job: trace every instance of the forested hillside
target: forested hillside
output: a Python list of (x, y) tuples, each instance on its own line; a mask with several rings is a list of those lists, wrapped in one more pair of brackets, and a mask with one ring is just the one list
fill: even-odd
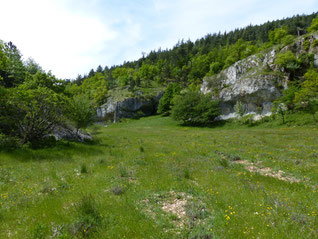
[[(268, 22), (259, 26), (251, 26), (226, 33), (210, 34), (194, 42), (180, 40), (171, 50), (161, 50), (153, 51), (134, 62), (126, 62), (122, 65), (109, 68), (98, 66), (96, 71), (92, 69), (87, 76), (79, 77), (75, 80), (65, 80), (58, 79), (50, 72), (45, 72), (32, 58), (24, 61), (18, 48), (11, 42), (0, 42), (0, 57), (1, 103), (0, 126), (1, 140), (17, 141), (24, 143), (30, 142), (35, 144), (54, 132), (58, 128), (67, 128), (79, 135), (79, 128), (84, 128), (93, 121), (96, 108), (117, 95), (151, 94), (167, 88), (166, 93), (159, 104), (159, 113), (170, 114), (173, 98), (183, 97), (182, 90), (197, 91), (205, 76), (213, 76), (240, 60), (275, 46), (282, 48), (294, 42), (297, 37), (314, 32), (318, 29), (317, 14), (303, 15), (276, 21)], [(298, 102), (307, 102), (306, 110), (310, 111), (315, 118), (316, 106), (315, 100), (317, 71), (312, 67), (313, 55), (305, 54), (297, 56), (292, 51), (280, 55), (275, 63), (297, 78), (288, 92), (286, 97), (289, 109), (294, 109), (292, 102), (298, 97)], [(198, 110), (193, 108), (189, 110), (185, 104), (180, 112), (191, 111), (190, 115), (183, 117), (198, 118), (201, 124), (209, 122), (218, 116), (217, 102), (209, 102), (208, 96), (201, 102), (201, 96), (194, 96), (197, 92), (188, 97), (190, 103), (193, 97), (197, 99)], [(308, 48), (317, 46), (317, 41), (309, 43)], [(205, 111), (212, 113), (202, 117)], [(186, 102), (180, 98), (178, 102)], [(296, 91), (301, 91), (297, 96)], [(175, 119), (181, 119), (181, 115)]]
[[(314, 13), (310, 15), (298, 15), (291, 18), (269, 22), (258, 26), (248, 26), (242, 29), (237, 29), (230, 32), (209, 34), (204, 37), (193, 42), (189, 40), (181, 40), (171, 49), (161, 49), (152, 51), (136, 61), (131, 62), (127, 62), (119, 66), (106, 67), (98, 66), (96, 70), (92, 69), (87, 75), (81, 76), (79, 75), (75, 81), (79, 85), (99, 81), (103, 78), (107, 85), (108, 89), (119, 86), (125, 86), (132, 90), (137, 86), (148, 87), (153, 84), (166, 85), (171, 82), (176, 82), (184, 87), (192, 84), (196, 85), (201, 84), (204, 76), (215, 74), (228, 67), (239, 60), (282, 42), (286, 43), (291, 42), (294, 37), (305, 34), (313, 19), (318, 13)], [(91, 78), (95, 76), (95, 80)]]

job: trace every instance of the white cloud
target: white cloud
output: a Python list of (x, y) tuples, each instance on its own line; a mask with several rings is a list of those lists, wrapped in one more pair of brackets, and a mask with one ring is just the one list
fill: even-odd
[(77, 73), (84, 72), (88, 70), (87, 66), (95, 67), (96, 63), (94, 59), (94, 55), (99, 53), (106, 42), (116, 38), (117, 33), (108, 26), (104, 24), (97, 18), (75, 14), (52, 1), (34, 0), (23, 1), (15, 0), (1, 2), (2, 13), (0, 16), (0, 38), (6, 41), (11, 41), (18, 46), (25, 58), (31, 56), (42, 65), (45, 70), (53, 70), (53, 73), (61, 77), (75, 77)]

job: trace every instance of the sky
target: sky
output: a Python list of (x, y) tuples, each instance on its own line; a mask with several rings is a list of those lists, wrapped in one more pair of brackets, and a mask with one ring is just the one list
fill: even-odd
[(31, 57), (47, 71), (51, 70), (58, 78), (73, 79), (79, 74), (85, 74), (99, 65), (103, 67), (121, 64), (125, 61), (139, 60), (143, 52), (148, 53), (152, 50), (171, 48), (181, 39), (194, 41), (210, 33), (229, 31), (246, 26), (250, 24), (257, 25), (268, 21), (290, 17), (297, 14), (310, 14), (318, 11), (318, 0), (182, 0), (0, 0), (0, 39), (7, 42), (12, 41), (22, 53), (24, 59)]

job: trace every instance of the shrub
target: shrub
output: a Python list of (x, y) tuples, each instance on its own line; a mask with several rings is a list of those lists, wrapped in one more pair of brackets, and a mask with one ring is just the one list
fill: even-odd
[(273, 106), (272, 111), (274, 114), (278, 114), (280, 115), (282, 119), (282, 123), (285, 124), (285, 116), (288, 110), (287, 106), (285, 104), (278, 101), (275, 101)]
[(295, 73), (300, 67), (301, 62), (297, 58), (291, 51), (286, 51), (288, 52), (280, 53), (278, 54), (276, 60), (275, 59), (275, 64), (279, 65), (279, 66), (284, 68), (287, 71), (291, 73)]
[(19, 139), (15, 137), (8, 136), (0, 133), (0, 149), (14, 149), (19, 147)]
[(17, 88), (11, 90), (7, 100), (2, 106), (5, 110), (1, 110), (1, 114), (0, 118), (4, 120), (2, 120), (0, 129), (4, 134), (17, 137), (24, 143), (30, 142), (31, 144), (35, 144), (44, 139), (46, 135), (50, 134), (54, 129), (58, 125), (64, 120), (65, 100), (63, 96), (56, 93), (49, 88), (39, 87), (35, 89), (28, 89), (22, 85)]
[(254, 117), (256, 115), (252, 114), (248, 114), (240, 118), (240, 123), (244, 125), (253, 126), (255, 124)]
[(175, 83), (169, 83), (167, 87), (164, 94), (160, 100), (159, 102), (158, 109), (158, 113), (167, 115), (170, 114), (171, 107), (172, 105), (172, 101), (173, 97), (180, 93), (181, 88), (180, 88), (179, 84)]
[(69, 107), (69, 114), (68, 112), (69, 117), (74, 123), (78, 133), (79, 129), (81, 128), (85, 128), (90, 125), (93, 121), (94, 119), (93, 118), (95, 114), (93, 105), (92, 104), (88, 97), (84, 95), (77, 95), (79, 96), (75, 96), (71, 99)]
[(312, 24), (311, 25), (308, 29), (308, 31), (309, 33), (314, 32), (318, 30), (318, 18), (316, 18), (312, 20)]
[(304, 75), (305, 81), (301, 84), (301, 88), (300, 91), (296, 92), (295, 97), (295, 103), (297, 104), (298, 108), (308, 112), (312, 114), (314, 121), (317, 121), (315, 115), (318, 110), (318, 73), (315, 69), (311, 69), (307, 71), (308, 72)]
[(176, 120), (182, 120), (184, 124), (195, 125), (205, 125), (213, 122), (216, 117), (220, 115), (219, 108), (219, 101), (212, 101), (210, 95), (205, 95), (201, 93), (190, 91), (182, 95), (178, 96), (174, 99), (174, 105), (172, 109), (172, 117)]
[(234, 109), (237, 115), (238, 114), (241, 118), (246, 112), (246, 107), (241, 101), (237, 101), (237, 102), (234, 107)]

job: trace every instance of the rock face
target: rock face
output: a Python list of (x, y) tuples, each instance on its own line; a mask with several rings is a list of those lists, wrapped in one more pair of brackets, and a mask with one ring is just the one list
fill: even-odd
[(86, 133), (86, 134), (80, 131), (78, 133), (74, 128), (66, 126), (61, 126), (56, 128), (55, 129), (50, 136), (52, 136), (57, 140), (66, 139), (64, 140), (75, 141), (83, 142), (86, 141), (91, 141), (92, 139), (91, 135)]
[[(297, 48), (296, 49), (296, 56), (303, 52), (308, 52), (303, 50), (304, 39), (300, 38), (293, 44), (280, 50), (276, 49), (272, 49), (264, 53), (253, 55), (236, 63), (218, 74), (211, 77), (206, 77), (201, 86), (201, 90), (204, 94), (211, 93), (213, 99), (220, 100), (221, 119), (225, 119), (235, 117), (234, 110), (234, 106), (238, 100), (240, 101), (245, 105), (246, 113), (266, 114), (270, 114), (273, 101), (282, 95), (282, 90), (286, 89), (289, 78), (289, 74), (285, 72), (276, 65), (274, 63), (278, 53)], [(311, 47), (309, 53), (314, 53), (314, 58), (318, 66), (318, 55), (316, 49)], [(313, 35), (308, 41), (313, 41), (318, 38), (318, 36)]]
[(107, 103), (101, 106), (97, 109), (97, 117), (99, 121), (110, 121), (115, 122), (122, 118), (136, 118), (144, 116), (148, 116), (152, 115), (156, 113), (158, 107), (159, 101), (163, 95), (163, 92), (155, 96), (149, 97), (139, 96), (131, 98), (127, 98), (121, 101), (117, 101), (110, 98)]

